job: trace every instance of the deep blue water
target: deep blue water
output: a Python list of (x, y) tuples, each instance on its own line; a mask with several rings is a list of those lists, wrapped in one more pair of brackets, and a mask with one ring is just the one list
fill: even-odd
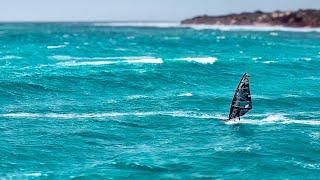
[[(215, 29), (203, 29), (180, 27), (128, 27), (106, 26), (90, 23), (22, 23), (20, 24), (0, 24), (0, 177), (21, 179), (30, 178), (53, 178), (62, 179), (79, 177), (97, 179), (102, 178), (171, 179), (199, 178), (218, 179), (270, 179), (317, 179), (320, 173), (320, 32), (254, 31), (223, 31)], [(225, 123), (234, 91), (241, 77), (246, 72), (250, 74), (251, 91), (253, 100), (253, 109), (238, 123)]]

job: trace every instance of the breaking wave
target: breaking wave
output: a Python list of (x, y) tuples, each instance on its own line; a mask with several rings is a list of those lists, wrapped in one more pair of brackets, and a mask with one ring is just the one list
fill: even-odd
[(7, 55), (0, 57), (0, 60), (5, 60), (18, 59), (22, 59), (22, 57), (13, 55)]
[(65, 55), (55, 55), (53, 56), (49, 56), (50, 59), (53, 59), (61, 61), (74, 60), (132, 60), (145, 59), (152, 58), (154, 57), (146, 56), (127, 56), (109, 57), (77, 57)]
[(178, 58), (175, 60), (186, 61), (191, 62), (195, 62), (205, 64), (211, 64), (215, 63), (218, 59), (215, 57), (187, 57), (185, 58)]
[(114, 64), (118, 62), (112, 61), (89, 61), (79, 62), (73, 61), (69, 61), (67, 62), (63, 62), (57, 63), (57, 65), (66, 66), (89, 66), (91, 65), (92, 66), (105, 65)]
[(124, 62), (131, 63), (150, 63), (159, 64), (163, 63), (163, 60), (160, 58), (145, 58), (141, 59), (133, 60), (128, 60)]
[(291, 119), (287, 117), (286, 117), (282, 114), (271, 114), (261, 119), (250, 119), (244, 118), (239, 121), (228, 121), (224, 123), (229, 124), (252, 124), (257, 125), (274, 124), (295, 124), (314, 125), (320, 125), (320, 120), (315, 120), (317, 119), (311, 120), (305, 120)]
[(193, 94), (191, 93), (183, 93), (176, 95), (181, 97), (182, 96), (190, 97), (188, 96), (193, 96)]
[(53, 45), (51, 46), (47, 46), (47, 49), (54, 49), (63, 48), (67, 46), (65, 45)]

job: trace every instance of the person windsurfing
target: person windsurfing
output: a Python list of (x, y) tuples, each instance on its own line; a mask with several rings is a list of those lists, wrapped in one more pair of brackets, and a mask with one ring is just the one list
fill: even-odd
[(250, 110), (252, 109), (252, 103), (250, 91), (249, 82), (249, 75), (246, 73), (245, 73), (239, 83), (236, 90), (233, 98), (232, 101), (229, 114), (228, 120), (234, 120), (238, 118), (240, 121), (240, 117), (244, 115)]

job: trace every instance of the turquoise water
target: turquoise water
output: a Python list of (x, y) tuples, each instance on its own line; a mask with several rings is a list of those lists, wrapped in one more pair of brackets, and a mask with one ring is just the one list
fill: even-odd
[[(320, 32), (257, 31), (245, 31), (175, 27), (132, 27), (110, 26), (92, 23), (48, 23), (39, 24), (23, 23), (21, 24), (0, 24), (0, 177), (21, 179), (30, 178), (95, 178), (178, 179), (192, 178), (209, 179), (267, 178), (282, 179), (317, 179), (320, 171)], [(227, 123), (220, 121), (227, 118), (233, 93), (244, 71), (250, 74), (251, 91), (253, 100), (253, 109), (238, 123)]]

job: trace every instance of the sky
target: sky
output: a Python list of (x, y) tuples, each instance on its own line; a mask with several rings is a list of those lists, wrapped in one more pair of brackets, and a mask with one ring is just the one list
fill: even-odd
[(178, 21), (198, 15), (208, 14), (209, 15), (218, 15), (232, 13), (236, 13), (245, 11), (250, 12), (257, 10), (269, 11), (280, 10), (296, 10), (302, 8), (313, 8), (320, 9), (320, 0), (0, 0), (0, 21)]

